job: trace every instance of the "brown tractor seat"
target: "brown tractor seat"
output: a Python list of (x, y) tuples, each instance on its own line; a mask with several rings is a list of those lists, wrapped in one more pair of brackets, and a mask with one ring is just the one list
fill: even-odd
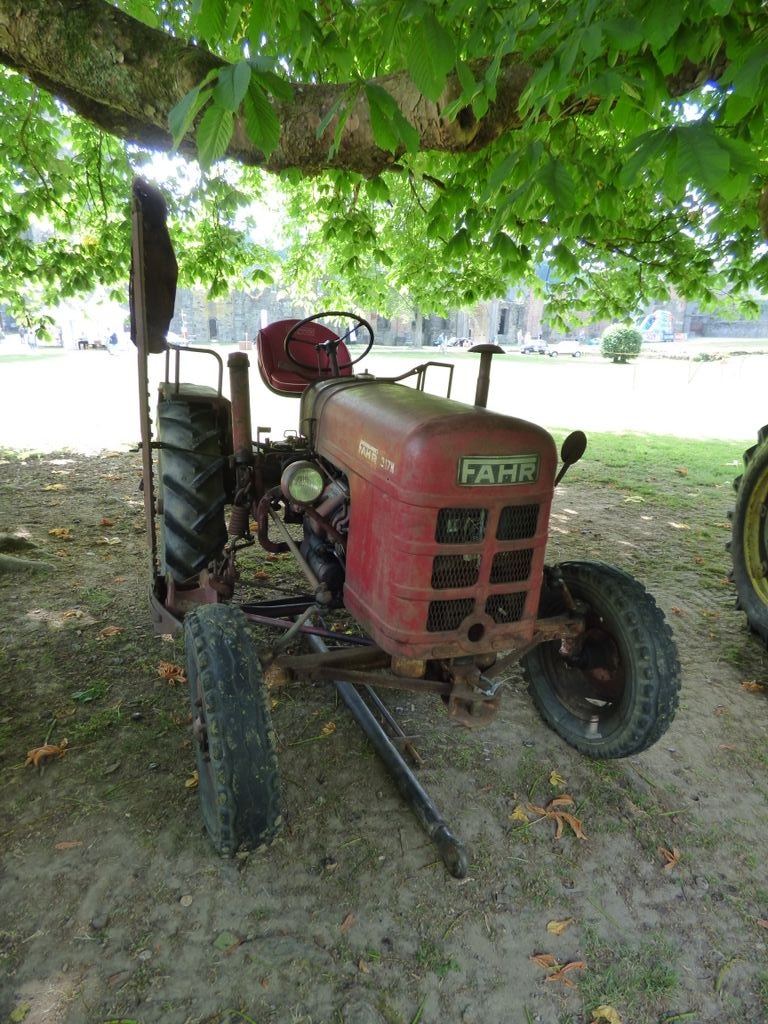
[[(309, 322), (293, 336), (292, 349), (303, 365), (299, 368), (289, 360), (285, 352), (285, 338), (291, 328), (301, 321), (297, 319), (287, 319), (273, 322), (259, 331), (256, 340), (258, 369), (264, 384), (274, 393), (284, 396), (300, 396), (309, 384), (317, 380), (329, 378), (333, 373), (327, 351), (316, 352), (313, 345), (338, 338), (337, 334), (318, 322)], [(351, 376), (350, 355), (345, 343), (341, 342), (338, 347), (337, 356), (341, 376)]]

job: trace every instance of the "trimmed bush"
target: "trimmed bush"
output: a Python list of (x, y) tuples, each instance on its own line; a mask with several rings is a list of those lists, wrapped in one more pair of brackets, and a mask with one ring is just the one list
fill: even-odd
[(601, 354), (616, 363), (625, 363), (630, 359), (635, 357), (640, 353), (642, 342), (642, 334), (635, 328), (615, 323), (604, 330), (601, 340)]

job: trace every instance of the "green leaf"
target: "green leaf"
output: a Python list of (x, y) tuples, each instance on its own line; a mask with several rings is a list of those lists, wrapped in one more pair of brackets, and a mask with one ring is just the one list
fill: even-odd
[(461, 85), (463, 94), (467, 97), (471, 97), (476, 91), (478, 86), (471, 69), (463, 60), (456, 63), (456, 70), (460, 85)]
[(424, 96), (433, 101), (437, 101), (444, 89), (447, 75), (455, 65), (456, 57), (456, 48), (452, 37), (430, 11), (420, 20), (412, 25), (406, 57), (407, 69), (414, 82)]
[(722, 79), (727, 84), (732, 84), (737, 94), (753, 99), (760, 89), (768, 61), (768, 46), (759, 46), (744, 59), (728, 68)]
[(246, 61), (241, 61), (236, 64), (225, 67), (220, 70), (217, 84), (214, 90), (215, 99), (218, 104), (233, 112), (237, 112), (243, 100), (249, 85), (251, 74), (251, 65)]
[(266, 157), (270, 156), (280, 142), (281, 127), (277, 117), (264, 91), (258, 83), (252, 78), (243, 102), (243, 106), (248, 134), (252, 141), (259, 147)]
[[(266, 69), (254, 69), (253, 75), (262, 87), (269, 93), (279, 100), (287, 102), (291, 101), (293, 97), (293, 89), (290, 83), (270, 69)], [(249, 62), (253, 68), (253, 61), (249, 61)]]
[(602, 28), (609, 45), (622, 53), (631, 52), (641, 45), (645, 38), (643, 24), (637, 19), (633, 17), (622, 17), (609, 20), (603, 23)]
[(679, 0), (651, 0), (644, 8), (643, 17), (643, 25), (646, 37), (654, 51), (659, 51), (668, 43), (679, 27), (682, 19), (683, 10)]
[(380, 87), (369, 84), (364, 87), (369, 106), (372, 128), (375, 142), (381, 148), (392, 152), (396, 151), (399, 139), (392, 122), (389, 106), (385, 100), (392, 98)]
[(365, 93), (368, 100), (371, 117), (371, 123), (376, 143), (382, 148), (394, 153), (401, 144), (407, 151), (417, 151), (419, 144), (419, 136), (417, 131), (404, 117), (393, 97), (381, 87), (367, 82), (365, 86)]
[(504, 184), (508, 182), (508, 178), (518, 162), (519, 157), (517, 152), (513, 152), (508, 154), (494, 166), (488, 178), (488, 183), (481, 200), (483, 203), (487, 203), (492, 197)]
[(467, 255), (471, 248), (470, 238), (466, 228), (460, 228), (449, 241), (445, 248), (445, 255), (447, 259), (461, 258)]
[(211, 95), (209, 90), (200, 103), (200, 96), (201, 90), (199, 86), (191, 90), (169, 111), (168, 122), (172, 137), (174, 148), (178, 147), (180, 142), (193, 122), (194, 118), (205, 101)]
[(234, 118), (232, 111), (218, 105), (211, 105), (203, 116), (197, 130), (197, 142), (199, 158), (202, 166), (207, 169), (218, 159), (224, 155), (233, 132)]
[(221, 38), (225, 30), (227, 11), (227, 5), (225, 0), (199, 0), (199, 11), (194, 22), (197, 33), (203, 38), (209, 41), (215, 41)]
[(712, 125), (707, 122), (681, 126), (674, 129), (678, 142), (677, 156), (679, 173), (685, 172), (694, 183), (699, 184), (716, 193), (720, 192), (722, 183), (726, 180), (730, 170), (730, 155), (727, 149), (721, 146)]
[(251, 11), (248, 26), (248, 33), (253, 52), (261, 43), (262, 37), (267, 36), (274, 27), (275, 23), (272, 0), (251, 0)]
[(537, 178), (539, 182), (551, 196), (560, 211), (568, 212), (573, 208), (575, 197), (575, 186), (574, 182), (562, 161), (557, 158), (552, 158), (543, 165), (537, 174)]
[(618, 176), (619, 185), (623, 188), (627, 188), (633, 184), (642, 169), (658, 158), (668, 157), (670, 147), (674, 145), (674, 141), (671, 137), (669, 129), (659, 129), (644, 134), (634, 141), (632, 148), (634, 153), (624, 164)]

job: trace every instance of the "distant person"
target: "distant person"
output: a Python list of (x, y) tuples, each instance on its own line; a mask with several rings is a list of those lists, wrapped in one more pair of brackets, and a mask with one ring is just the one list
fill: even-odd
[(108, 339), (108, 350), (111, 354), (115, 354), (117, 350), (118, 340), (117, 334), (113, 331)]

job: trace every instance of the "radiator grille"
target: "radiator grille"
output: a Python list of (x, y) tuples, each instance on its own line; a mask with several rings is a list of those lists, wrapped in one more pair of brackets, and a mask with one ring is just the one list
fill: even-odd
[(431, 585), (433, 589), (440, 589), (459, 588), (472, 586), (478, 582), (481, 556), (477, 555), (439, 555), (434, 558)]
[(502, 509), (497, 528), (496, 539), (504, 541), (510, 541), (530, 538), (535, 535), (537, 526), (539, 506), (535, 504), (516, 506), (508, 506)]
[(469, 597), (455, 600), (432, 601), (429, 605), (426, 628), (428, 632), (439, 632), (456, 630), (467, 616), (471, 614), (474, 609), (474, 600)]
[(520, 582), (528, 579), (530, 574), (533, 552), (531, 548), (521, 550), (497, 552), (494, 556), (491, 568), (490, 584)]
[(492, 595), (486, 600), (485, 612), (498, 624), (518, 621), (523, 612), (526, 596), (525, 592), (516, 592), (512, 593)]
[(469, 544), (482, 542), (485, 535), (488, 513), (486, 509), (460, 508), (444, 508), (439, 510), (437, 519), (435, 539), (437, 543), (446, 544)]

